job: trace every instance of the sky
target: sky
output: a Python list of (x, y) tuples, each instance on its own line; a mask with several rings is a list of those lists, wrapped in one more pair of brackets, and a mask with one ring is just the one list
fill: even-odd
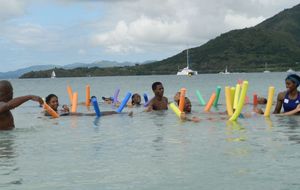
[(0, 0), (0, 72), (12, 71), (30, 66), (51, 64), (64, 65), (75, 63), (90, 63), (103, 60), (123, 62), (142, 62), (150, 60), (161, 60), (174, 55), (188, 48), (199, 46), (220, 35), (231, 30), (254, 26), (259, 23), (285, 9), (290, 8), (300, 3), (300, 0), (168, 0)]

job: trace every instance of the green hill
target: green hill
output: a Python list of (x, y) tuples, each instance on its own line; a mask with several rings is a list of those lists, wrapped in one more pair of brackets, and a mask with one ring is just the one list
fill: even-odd
[[(300, 70), (300, 41), (300, 4), (290, 9), (287, 9), (257, 25), (254, 27), (231, 31), (223, 34), (209, 41), (202, 46), (189, 49), (190, 67), (200, 73), (217, 73), (225, 69), (227, 65), (229, 72), (258, 72), (263, 71), (266, 63), (268, 63), (268, 70), (275, 71), (285, 71), (292, 67), (295, 70)], [(80, 68), (68, 70), (62, 69), (57, 69), (56, 73), (58, 77), (83, 76), (97, 76), (120, 75), (139, 75), (162, 74), (175, 74), (178, 70), (178, 68), (182, 68), (186, 66), (186, 50), (176, 55), (163, 60), (151, 63), (133, 66), (104, 68)], [(49, 77), (52, 71), (48, 70), (46, 71), (32, 72), (24, 74), (21, 78)]]

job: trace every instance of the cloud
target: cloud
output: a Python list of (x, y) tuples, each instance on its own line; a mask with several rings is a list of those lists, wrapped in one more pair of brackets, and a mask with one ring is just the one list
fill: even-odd
[(116, 1), (112, 4), (106, 4), (107, 10), (106, 25), (101, 21), (98, 27), (104, 26), (109, 28), (102, 29), (92, 37), (93, 44), (106, 48), (108, 52), (123, 53), (145, 52), (155, 47), (161, 49), (168, 47), (176, 47), (180, 48), (187, 44), (194, 46), (200, 45), (220, 34), (233, 29), (239, 29), (254, 26), (269, 17), (288, 7), (297, 3), (297, 0), (289, 0), (289, 3), (285, 0), (252, 0), (248, 1), (232, 0), (225, 1), (213, 0), (208, 1), (204, 0), (191, 0), (187, 1), (177, 0), (168, 1), (154, 0), (140, 0), (134, 3), (125, 0), (123, 1)]
[(4, 21), (9, 19), (23, 15), (25, 12), (25, 8), (27, 4), (26, 5), (26, 0), (22, 1), (14, 0), (0, 0), (0, 21)]
[(250, 27), (254, 26), (262, 22), (265, 18), (261, 16), (257, 17), (249, 17), (246, 15), (240, 14), (236, 14), (231, 11), (228, 11), (228, 14), (226, 14), (224, 19), (224, 23), (231, 28), (235, 28), (237, 29), (241, 28)]

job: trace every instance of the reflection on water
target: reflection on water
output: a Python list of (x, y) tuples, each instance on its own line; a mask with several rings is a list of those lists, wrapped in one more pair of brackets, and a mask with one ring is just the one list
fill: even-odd
[(232, 142), (245, 141), (246, 139), (245, 133), (245, 129), (239, 122), (233, 121), (227, 121), (226, 124), (226, 134), (230, 137), (227, 137), (226, 141)]
[(21, 184), (22, 180), (20, 179), (14, 179), (14, 175), (19, 169), (17, 166), (16, 162), (16, 158), (18, 154), (15, 151), (15, 136), (14, 131), (0, 131), (0, 187), (5, 187), (10, 185), (11, 184)]
[(286, 134), (288, 136), (288, 140), (297, 143), (295, 144), (300, 144), (300, 127), (299, 122), (300, 124), (300, 119), (298, 115), (294, 116), (284, 117), (278, 117), (278, 120), (280, 124), (280, 127), (283, 127), (282, 132)]

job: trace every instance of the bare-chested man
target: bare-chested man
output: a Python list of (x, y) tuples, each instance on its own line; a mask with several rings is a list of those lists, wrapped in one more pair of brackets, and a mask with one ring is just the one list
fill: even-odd
[(14, 121), (13, 116), (10, 110), (15, 108), (27, 101), (30, 100), (36, 101), (40, 103), (41, 104), (43, 104), (43, 101), (41, 97), (32, 95), (22, 96), (14, 98), (13, 97), (13, 88), (10, 82), (5, 80), (1, 80), (3, 81), (0, 81), (0, 130), (10, 130), (14, 128)]
[(152, 89), (154, 93), (155, 97), (151, 100), (148, 106), (146, 111), (159, 110), (167, 110), (168, 108), (168, 100), (167, 98), (163, 96), (164, 92), (164, 88), (161, 82), (154, 82), (152, 85)]

